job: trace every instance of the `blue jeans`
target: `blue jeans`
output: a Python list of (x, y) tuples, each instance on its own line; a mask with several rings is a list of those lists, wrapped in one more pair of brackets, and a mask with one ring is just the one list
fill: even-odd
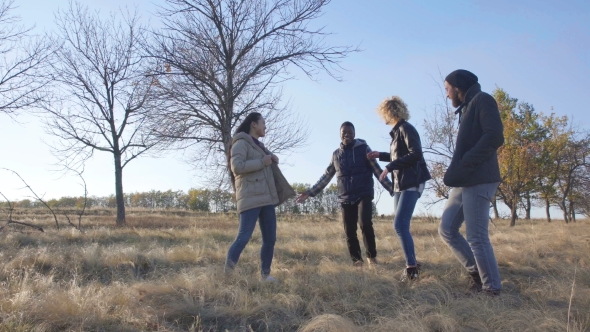
[(240, 223), (237, 237), (229, 248), (226, 259), (225, 267), (226, 271), (231, 270), (236, 265), (243, 250), (251, 238), (258, 219), (260, 227), (262, 237), (262, 245), (260, 253), (261, 265), (261, 275), (264, 277), (269, 275), (270, 273), (276, 239), (276, 217), (274, 205), (268, 205), (262, 207), (254, 208), (240, 213)]
[(410, 230), (410, 224), (414, 209), (420, 194), (418, 191), (403, 191), (401, 192), (395, 192), (394, 197), (395, 214), (394, 221), (394, 228), (399, 238), (405, 257), (407, 266), (417, 266), (413, 239)]
[[(448, 245), (456, 257), (470, 274), (479, 273), (482, 281), (484, 290), (501, 290), (501, 282), (498, 265), (489, 238), (489, 212), (491, 203), (499, 183), (489, 183), (466, 187), (453, 188), (449, 194), (449, 198), (445, 207), (439, 227), (439, 233), (444, 242)], [(466, 240), (462, 235), (459, 230), (464, 221), (465, 223)]]

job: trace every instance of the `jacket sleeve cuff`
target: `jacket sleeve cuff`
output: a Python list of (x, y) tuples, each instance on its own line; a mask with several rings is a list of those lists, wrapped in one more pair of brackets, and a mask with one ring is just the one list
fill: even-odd
[(390, 158), (390, 153), (382, 152), (380, 153), (379, 154), (379, 159), (380, 161), (384, 161), (388, 162), (391, 161)]

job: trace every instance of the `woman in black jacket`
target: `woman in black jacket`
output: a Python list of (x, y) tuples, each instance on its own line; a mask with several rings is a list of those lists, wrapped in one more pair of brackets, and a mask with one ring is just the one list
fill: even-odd
[(377, 112), (386, 124), (394, 126), (390, 133), (392, 140), (389, 153), (374, 151), (369, 153), (368, 157), (373, 159), (378, 157), (380, 161), (385, 161), (389, 162), (381, 175), (380, 179), (385, 178), (391, 171), (394, 184), (394, 199), (395, 209), (394, 228), (399, 237), (406, 260), (406, 268), (401, 280), (413, 280), (419, 277), (419, 265), (416, 260), (413, 238), (410, 232), (410, 223), (415, 206), (424, 189), (425, 182), (431, 178), (423, 156), (419, 134), (413, 126), (407, 122), (409, 115), (406, 105), (401, 98), (395, 96), (383, 101), (378, 108)]

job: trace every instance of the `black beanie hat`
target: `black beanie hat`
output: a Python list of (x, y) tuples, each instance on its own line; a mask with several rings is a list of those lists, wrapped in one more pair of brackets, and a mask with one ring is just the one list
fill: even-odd
[(462, 91), (465, 92), (473, 85), (478, 82), (478, 77), (470, 71), (460, 69), (454, 71), (447, 75), (445, 79), (448, 83)]

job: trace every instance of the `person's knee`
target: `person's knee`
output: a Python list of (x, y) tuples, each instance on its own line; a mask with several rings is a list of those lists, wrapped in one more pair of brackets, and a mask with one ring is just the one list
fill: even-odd
[(467, 238), (466, 239), (469, 244), (471, 248), (476, 249), (482, 248), (491, 245), (489, 239), (490, 238), (486, 235), (481, 234), (479, 235), (473, 235), (467, 234)]
[(450, 227), (449, 227), (443, 222), (442, 221), (439, 225), (438, 229), (438, 233), (440, 237), (444, 240), (450, 239), (452, 237), (453, 233)]
[(262, 245), (266, 247), (274, 247), (276, 242), (276, 239), (274, 238), (272, 239), (267, 239), (263, 241)]
[(233, 246), (239, 248), (243, 248), (246, 246), (250, 239), (250, 237), (246, 236), (238, 236), (234, 241), (234, 242)]
[(407, 227), (401, 223), (400, 222), (396, 222), (395, 224), (394, 222), (394, 229), (398, 236), (400, 236), (405, 233), (409, 233), (409, 227)]

